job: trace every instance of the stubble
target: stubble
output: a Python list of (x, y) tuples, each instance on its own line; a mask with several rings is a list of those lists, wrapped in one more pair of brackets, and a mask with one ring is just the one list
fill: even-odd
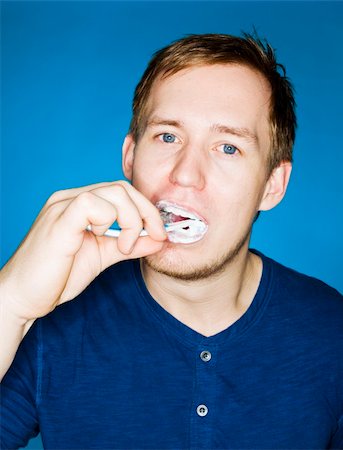
[(143, 263), (155, 271), (173, 278), (185, 281), (195, 281), (213, 278), (223, 273), (228, 266), (235, 260), (250, 239), (251, 227), (249, 229), (235, 246), (228, 251), (221, 255), (216, 257), (213, 261), (207, 262), (206, 264), (198, 263), (188, 264), (184, 261), (172, 262), (158, 256), (154, 255), (147, 256), (143, 258)]

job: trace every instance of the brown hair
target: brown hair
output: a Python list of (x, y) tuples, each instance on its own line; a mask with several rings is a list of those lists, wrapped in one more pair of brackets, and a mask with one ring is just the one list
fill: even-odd
[(146, 108), (153, 83), (159, 77), (163, 79), (176, 73), (181, 70), (191, 66), (222, 64), (232, 63), (246, 65), (262, 74), (269, 83), (271, 88), (270, 111), (271, 148), (269, 154), (269, 173), (283, 161), (292, 161), (292, 152), (295, 136), (296, 122), (295, 103), (292, 85), (287, 77), (284, 66), (277, 63), (275, 53), (271, 46), (265, 41), (263, 42), (257, 37), (244, 33), (242, 38), (223, 34), (214, 34), (190, 35), (174, 42), (168, 46), (156, 52), (151, 60), (135, 90), (133, 101), (133, 115), (129, 131), (137, 143), (146, 126)]

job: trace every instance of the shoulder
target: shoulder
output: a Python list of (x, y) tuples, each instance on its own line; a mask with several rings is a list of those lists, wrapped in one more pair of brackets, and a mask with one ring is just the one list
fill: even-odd
[(272, 268), (273, 274), (280, 288), (284, 289), (285, 291), (294, 295), (300, 295), (304, 298), (309, 298), (313, 301), (325, 299), (332, 302), (336, 303), (339, 308), (343, 306), (343, 296), (334, 288), (317, 278), (302, 273), (277, 262), (272, 259), (262, 255), (263, 260), (268, 262)]
[(343, 336), (343, 296), (334, 288), (322, 281), (314, 277), (299, 272), (283, 265), (259, 253), (261, 257), (264, 265), (269, 274), (271, 281), (271, 293), (285, 312), (298, 317), (304, 325), (306, 323), (316, 326), (322, 325), (325, 330), (336, 331)]

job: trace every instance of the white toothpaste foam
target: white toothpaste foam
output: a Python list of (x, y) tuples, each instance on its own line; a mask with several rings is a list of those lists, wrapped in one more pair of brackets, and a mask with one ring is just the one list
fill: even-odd
[(168, 217), (175, 215), (184, 217), (192, 219), (191, 221), (187, 221), (189, 225), (185, 228), (179, 228), (175, 230), (168, 232), (168, 238), (170, 242), (176, 243), (187, 244), (194, 243), (202, 239), (206, 233), (208, 229), (208, 225), (203, 221), (195, 214), (173, 203), (166, 201), (161, 200), (156, 205), (159, 210), (164, 223), (168, 223)]

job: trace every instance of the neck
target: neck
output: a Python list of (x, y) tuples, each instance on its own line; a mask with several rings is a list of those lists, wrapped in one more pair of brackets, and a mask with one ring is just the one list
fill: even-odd
[(178, 320), (194, 330), (205, 336), (211, 336), (222, 331), (239, 319), (249, 307), (256, 293), (262, 275), (262, 263), (259, 257), (245, 249), (220, 273), (205, 279), (193, 281), (183, 281), (155, 271), (142, 260), (141, 269), (147, 288), (152, 296), (161, 306)]

